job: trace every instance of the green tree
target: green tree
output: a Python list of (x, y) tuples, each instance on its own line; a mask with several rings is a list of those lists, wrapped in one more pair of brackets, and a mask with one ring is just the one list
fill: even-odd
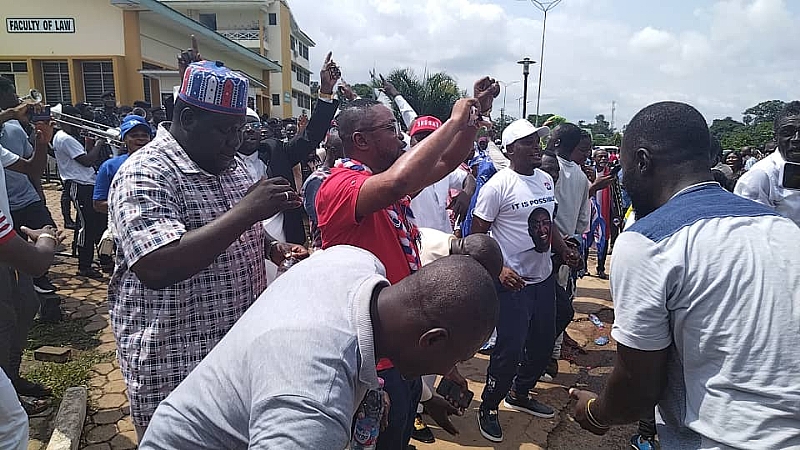
[(390, 72), (386, 79), (392, 83), (419, 115), (432, 115), (443, 121), (447, 120), (450, 116), (452, 108), (456, 101), (466, 95), (460, 90), (455, 80), (445, 72), (440, 72), (431, 74), (425, 73), (421, 76), (417, 74), (411, 69), (396, 69)]
[(775, 118), (784, 106), (785, 102), (778, 100), (768, 100), (760, 103), (754, 106), (749, 108), (743, 112), (744, 119), (744, 123), (748, 125), (757, 125), (766, 122), (773, 123)]
[(375, 97), (373, 89), (370, 85), (363, 83), (357, 83), (352, 86), (353, 91), (359, 96), (363, 98), (373, 98)]

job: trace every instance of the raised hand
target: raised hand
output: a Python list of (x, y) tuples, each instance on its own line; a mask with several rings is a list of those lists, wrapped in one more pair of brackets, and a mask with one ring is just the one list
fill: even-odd
[(177, 57), (179, 72), (182, 80), (187, 67), (192, 63), (202, 61), (202, 58), (199, 52), (198, 47), (197, 41), (195, 36), (191, 34), (191, 48), (181, 52)]
[(475, 82), (473, 88), (473, 95), (480, 103), (480, 113), (485, 114), (491, 111), (493, 100), (500, 94), (500, 85), (496, 80), (487, 76)]
[(337, 64), (332, 59), (332, 52), (329, 52), (326, 57), (324, 64), (320, 72), (320, 93), (327, 94), (332, 94), (336, 84), (341, 77), (341, 72)]
[(393, 99), (401, 94), (396, 88), (390, 81), (386, 80), (382, 74), (379, 74), (382, 85), (382, 89), (389, 97)]

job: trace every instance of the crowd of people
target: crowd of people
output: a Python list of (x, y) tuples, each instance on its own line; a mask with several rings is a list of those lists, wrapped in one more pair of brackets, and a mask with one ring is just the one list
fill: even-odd
[[(25, 444), (27, 419), (18, 397), (47, 397), (49, 389), (20, 377), (21, 350), (39, 305), (32, 277), (46, 273), (66, 229), (74, 228), (79, 277), (105, 278), (97, 267), (111, 272), (107, 300), (139, 448), (348, 448), (365, 394), (380, 391), (385, 405), (375, 448), (406, 450), (411, 440), (434, 442), (425, 415), (450, 433), (458, 433), (448, 416), (465, 413), (471, 393), (457, 366), (480, 350), (491, 355), (476, 420), (481, 435), (493, 443), (505, 439), (498, 406), (549, 419), (558, 411), (538, 400), (533, 389), (539, 380), (554, 381), (567, 325), (573, 320), (577, 278), (586, 275), (589, 247), (597, 247), (597, 277), (608, 279), (606, 260), (613, 248), (611, 279), (618, 358), (602, 394), (573, 389), (575, 419), (586, 430), (603, 435), (611, 426), (639, 421), (639, 433), (630, 440), (635, 449), (654, 448), (657, 434), (663, 448), (799, 448), (800, 440), (800, 354), (793, 350), (800, 325), (800, 262), (796, 250), (800, 230), (800, 102), (789, 102), (776, 118), (774, 150), (722, 152), (701, 113), (685, 103), (663, 102), (644, 107), (628, 124), (620, 148), (594, 147), (590, 133), (571, 123), (536, 126), (524, 118), (493, 131), (489, 114), (500, 85), (488, 76), (475, 82), (471, 97), (457, 100), (447, 121), (414, 110), (395, 87), (386, 81), (374, 98), (359, 98), (346, 84), (339, 90), (341, 71), (329, 53), (320, 72), (320, 92), (311, 116), (278, 129), (248, 105), (246, 77), (189, 49), (179, 57), (183, 77), (170, 112), (140, 104), (124, 115), (110, 92), (90, 120), (118, 129), (123, 146), (112, 157), (104, 141), (83, 136), (78, 122), (30, 122), (28, 113), (39, 106), (20, 103), (12, 83), (0, 77), (0, 158), (4, 167), (0, 202), (0, 440)], [(64, 227), (57, 227), (46, 206), (40, 180), (49, 153), (55, 157), (65, 194), (78, 215), (74, 222), (64, 206)], [(88, 117), (86, 106), (63, 106), (65, 116)], [(455, 388), (445, 393), (435, 387), (436, 374)]]

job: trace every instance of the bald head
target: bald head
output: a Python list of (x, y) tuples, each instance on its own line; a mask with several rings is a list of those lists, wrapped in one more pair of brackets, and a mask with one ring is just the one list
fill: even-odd
[(503, 259), (501, 249), (495, 240), (486, 234), (480, 233), (476, 233), (461, 239), (455, 239), (451, 240), (450, 255), (466, 255), (470, 256), (479, 262), (489, 273), (493, 277), (498, 277), (503, 267)]
[(475, 258), (464, 255), (452, 255), (437, 260), (421, 268), (418, 272), (383, 290), (379, 297), (379, 310), (382, 334), (375, 337), (385, 350), (385, 354), (405, 377), (413, 377), (426, 374), (446, 374), (458, 362), (469, 359), (491, 333), (496, 323), (499, 305), (494, 285), (495, 278)]

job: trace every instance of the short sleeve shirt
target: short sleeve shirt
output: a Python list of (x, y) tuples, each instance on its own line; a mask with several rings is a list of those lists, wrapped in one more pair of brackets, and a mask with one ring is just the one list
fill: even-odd
[[(797, 250), (800, 239), (800, 228), (767, 207), (731, 194), (715, 183), (704, 183), (686, 189), (655, 211), (637, 220), (628, 230), (620, 234), (615, 245), (611, 286), (616, 315), (611, 335), (621, 344), (642, 351), (669, 350), (665, 388), (659, 401), (659, 412), (671, 433), (660, 433), (662, 448), (742, 448), (755, 449), (800, 448), (798, 408), (800, 401), (800, 354), (797, 350), (797, 332), (800, 328), (800, 261)], [(678, 436), (682, 441), (666, 442), (667, 436)]]
[(128, 156), (126, 153), (117, 157), (105, 161), (100, 167), (97, 174), (93, 195), (93, 200), (104, 201), (108, 199), (109, 191), (113, 178), (123, 163), (127, 160)]
[(317, 194), (316, 205), (323, 248), (344, 244), (359, 247), (371, 252), (385, 265), (388, 280), (394, 284), (411, 274), (407, 259), (398, 240), (394, 225), (384, 210), (372, 213), (358, 221), (356, 219), (356, 206), (359, 192), (363, 184), (369, 177), (370, 173), (343, 168), (333, 168), (330, 175), (322, 184)]
[[(8, 195), (9, 204), (12, 211), (17, 211), (31, 204), (41, 200), (39, 195), (26, 174), (16, 172), (10, 170), (6, 170), (6, 187)], [(0, 125), (0, 144), (8, 150), (23, 158), (31, 158), (33, 154), (33, 148), (28, 139), (28, 136), (24, 128), (15, 120), (10, 120)]]
[[(5, 170), (0, 171), (0, 194), (0, 210), (6, 217), (7, 221), (13, 225), (8, 196), (7, 197), (6, 185)], [(3, 147), (0, 145), (0, 163), (4, 169), (16, 163), (19, 159), (19, 156)]]
[(53, 141), (53, 147), (58, 167), (59, 174), (62, 180), (67, 181), (73, 181), (85, 185), (94, 185), (96, 173), (93, 167), (84, 166), (74, 159), (87, 153), (84, 148), (74, 137), (60, 129), (54, 136)]
[[(474, 216), (491, 223), (492, 237), (498, 242), (504, 257), (504, 264), (513, 270), (529, 284), (539, 283), (548, 278), (552, 271), (552, 263), (549, 251), (540, 253), (535, 248), (533, 239), (529, 234), (528, 220), (533, 212), (542, 208), (551, 222), (555, 212), (556, 203), (552, 177), (538, 168), (529, 176), (519, 174), (511, 169), (503, 169), (493, 176), (479, 191), (476, 206), (473, 212)], [(556, 228), (551, 223), (551, 235)]]
[(128, 158), (113, 179), (109, 200), (109, 223), (116, 245), (116, 267), (109, 284), (108, 297), (112, 327), (117, 343), (121, 370), (126, 380), (134, 424), (146, 425), (157, 406), (208, 353), (242, 315), (267, 285), (264, 266), (266, 235), (260, 223), (250, 227), (208, 266), (191, 277), (163, 289), (154, 290), (145, 286), (131, 269), (141, 258), (180, 238), (187, 232), (204, 227), (228, 211), (243, 198), (252, 182), (239, 158), (234, 159), (234, 166), (216, 176), (203, 171), (186, 153), (163, 125), (154, 140)]

